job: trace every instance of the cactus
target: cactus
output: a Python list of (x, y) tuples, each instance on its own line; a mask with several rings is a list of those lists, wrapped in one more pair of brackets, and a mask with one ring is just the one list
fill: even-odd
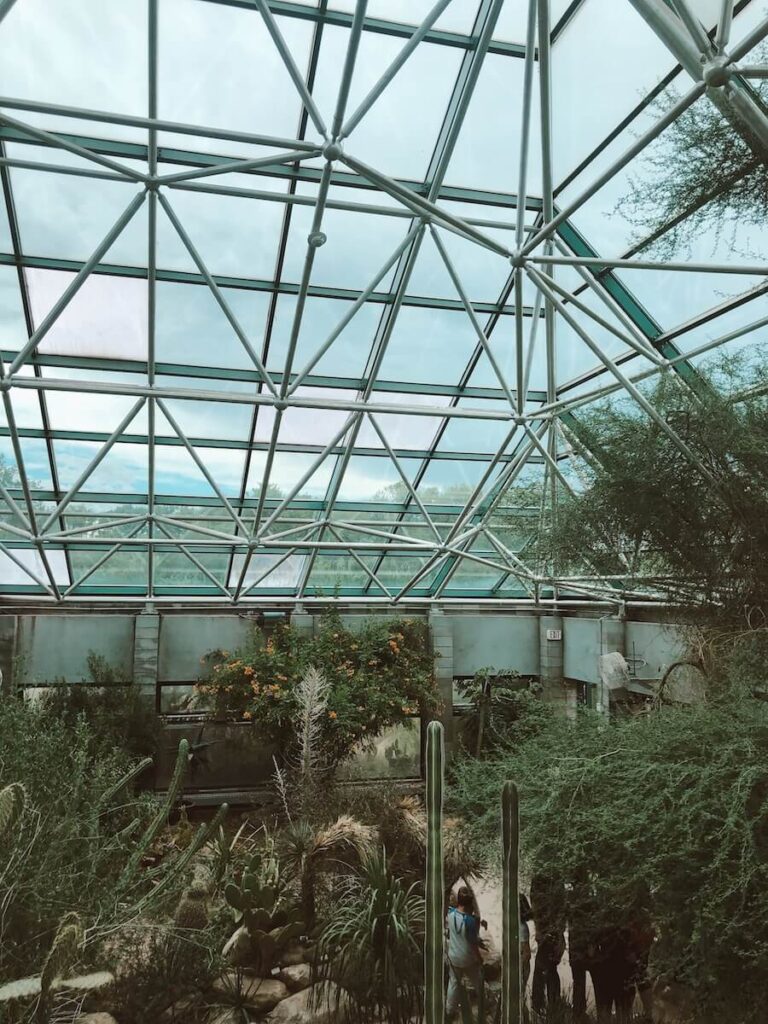
[(189, 759), (189, 744), (186, 739), (182, 739), (179, 744), (173, 775), (163, 804), (139, 841), (124, 870), (118, 883), (118, 889), (124, 891), (131, 882), (139, 867), (142, 859), (156, 839), (162, 829), (167, 823), (169, 816), (175, 805), (181, 790)]
[(237, 926), (246, 928), (251, 945), (251, 953), (257, 973), (263, 977), (268, 976), (278, 954), (290, 941), (299, 937), (303, 928), (303, 922), (299, 913), (283, 906), (278, 864), (271, 851), (266, 856), (261, 853), (254, 854), (243, 874), (239, 884), (229, 883), (224, 890), (225, 899), (238, 915)]
[(23, 786), (19, 783), (12, 783), (0, 790), (0, 838), (9, 833), (19, 819), (25, 806), (26, 796)]
[(38, 1004), (36, 1017), (40, 1024), (46, 1024), (49, 1016), (51, 997), (55, 986), (76, 960), (84, 939), (83, 927), (76, 913), (67, 913), (58, 926), (50, 951), (43, 966), (40, 982), (40, 997)]
[(201, 930), (205, 928), (208, 922), (207, 893), (204, 887), (194, 884), (183, 893), (174, 915), (174, 923), (177, 928), (188, 930)]
[(503, 786), (501, 799), (502, 809), (502, 852), (503, 858), (502, 901), (502, 1024), (519, 1024), (522, 1018), (519, 924), (519, 815), (517, 786), (508, 780)]
[(443, 807), (444, 747), (444, 732), (441, 722), (433, 721), (428, 724), (426, 754), (426, 801), (427, 817), (425, 898), (426, 902), (425, 969), (425, 1024), (443, 1024), (444, 1016), (443, 966), (444, 958), (444, 882), (442, 837)]

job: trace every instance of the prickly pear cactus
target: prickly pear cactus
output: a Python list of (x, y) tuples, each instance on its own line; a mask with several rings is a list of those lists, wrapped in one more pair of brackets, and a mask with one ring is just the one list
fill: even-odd
[(229, 905), (236, 911), (237, 925), (246, 927), (251, 943), (253, 965), (261, 976), (266, 976), (271, 970), (281, 951), (302, 933), (303, 923), (299, 912), (286, 906), (281, 890), (277, 863), (273, 856), (257, 853), (251, 859), (239, 883), (230, 882), (225, 888), (224, 894)]

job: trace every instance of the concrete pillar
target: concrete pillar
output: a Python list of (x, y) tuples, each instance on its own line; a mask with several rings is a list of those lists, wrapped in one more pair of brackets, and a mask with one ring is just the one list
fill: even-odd
[(428, 620), (434, 656), (435, 676), (442, 708), (440, 719), (443, 723), (445, 732), (446, 758), (450, 757), (454, 744), (453, 713), (453, 638), (452, 619), (439, 609), (429, 611)]
[(141, 688), (143, 695), (155, 705), (157, 694), (160, 617), (152, 604), (148, 603), (136, 617), (134, 636), (133, 683)]
[(1, 615), (0, 620), (0, 697), (13, 694), (15, 685), (14, 672), (16, 649), (17, 617), (13, 615)]
[(314, 632), (314, 616), (306, 611), (304, 606), (300, 603), (297, 603), (291, 612), (290, 619), (291, 625), (296, 631), (305, 636), (312, 636)]
[(564, 683), (564, 647), (565, 639), (563, 619), (561, 615), (544, 615), (539, 618), (539, 636), (540, 670), (539, 674), (543, 699), (548, 703), (555, 705), (559, 712), (565, 715), (567, 711), (567, 695)]

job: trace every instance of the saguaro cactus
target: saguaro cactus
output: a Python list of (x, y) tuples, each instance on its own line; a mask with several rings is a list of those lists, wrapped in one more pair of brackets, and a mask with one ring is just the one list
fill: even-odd
[(425, 1024), (443, 1024), (444, 1015), (443, 965), (444, 959), (444, 881), (442, 835), (443, 811), (444, 737), (443, 725), (435, 720), (428, 724), (426, 752), (426, 801), (427, 817), (425, 898), (426, 902), (425, 969)]
[(502, 887), (502, 1024), (519, 1024), (522, 1018), (519, 924), (519, 815), (517, 786), (508, 780), (504, 785), (501, 796), (502, 812), (503, 876)]

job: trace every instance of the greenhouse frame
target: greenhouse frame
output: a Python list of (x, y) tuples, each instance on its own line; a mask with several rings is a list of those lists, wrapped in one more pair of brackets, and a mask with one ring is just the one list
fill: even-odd
[(768, 114), (755, 85), (768, 71), (751, 55), (768, 34), (768, 18), (757, 0), (448, 0), (388, 3), (377, 0), (150, 0), (122, 4), (93, 0), (0, 0), (0, 328), (2, 355), (0, 595), (16, 601), (179, 600), (243, 603), (327, 599), (329, 594), (368, 603), (489, 599), (514, 605), (605, 600), (644, 604), (664, 597), (653, 577), (557, 574), (531, 555), (532, 537), (596, 458), (581, 430), (580, 412), (605, 396), (629, 396), (716, 488), (717, 481), (637, 385), (667, 372), (694, 389), (705, 354), (750, 346), (768, 323), (766, 267), (713, 233), (676, 262), (643, 255), (653, 239), (632, 237), (614, 207), (649, 147), (693, 105), (714, 103), (739, 137), (768, 145)]

